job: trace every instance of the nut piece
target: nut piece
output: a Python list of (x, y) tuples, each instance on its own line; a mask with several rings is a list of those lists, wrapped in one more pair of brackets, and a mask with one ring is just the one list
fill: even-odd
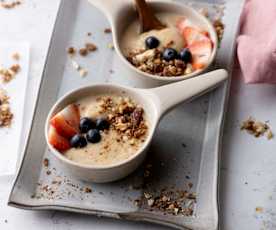
[(82, 56), (87, 56), (88, 52), (89, 51), (85, 48), (81, 48), (80, 50), (79, 48), (79, 54)]
[(255, 136), (256, 137), (262, 136), (262, 135), (266, 134), (267, 138), (269, 140), (273, 138), (273, 134), (270, 128), (267, 123), (264, 123), (260, 121), (256, 121), (256, 120), (250, 117), (247, 120), (243, 121), (241, 126), (241, 130), (245, 130), (250, 134)]
[(95, 44), (91, 43), (86, 43), (85, 45), (86, 49), (90, 52), (92, 52), (96, 50), (97, 50), (97, 46)]
[(104, 31), (104, 33), (111, 33), (112, 32), (111, 28), (105, 28)]
[(68, 47), (67, 52), (68, 54), (72, 56), (76, 53), (76, 49), (73, 47)]
[(17, 52), (16, 52), (12, 54), (12, 58), (17, 61), (21, 60), (20, 59), (20, 54)]
[(9, 102), (9, 98), (6, 93), (3, 89), (0, 89), (0, 127), (6, 127), (10, 126), (11, 123), (13, 118), (13, 115), (10, 110)]

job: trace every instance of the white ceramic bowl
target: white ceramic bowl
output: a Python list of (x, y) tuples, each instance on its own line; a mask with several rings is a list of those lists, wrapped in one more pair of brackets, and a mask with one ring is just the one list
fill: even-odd
[[(45, 125), (45, 137), (51, 153), (67, 167), (71, 174), (85, 181), (100, 182), (100, 183), (114, 181), (123, 178), (132, 172), (141, 164), (145, 157), (156, 128), (162, 116), (170, 109), (182, 102), (190, 100), (212, 89), (227, 78), (227, 72), (224, 70), (217, 70), (203, 75), (199, 78), (193, 78), (186, 81), (179, 82), (151, 89), (137, 89), (109, 84), (92, 85), (76, 89), (66, 94), (57, 101), (49, 112)], [(123, 161), (106, 166), (92, 166), (80, 164), (68, 159), (61, 153), (56, 150), (48, 141), (48, 133), (50, 120), (55, 114), (63, 109), (67, 105), (75, 102), (81, 98), (91, 95), (104, 94), (114, 93), (120, 95), (122, 94), (127, 95), (143, 107), (145, 112), (145, 116), (149, 126), (147, 138), (142, 147), (131, 157)]]
[(214, 61), (217, 52), (218, 42), (217, 35), (215, 30), (211, 22), (204, 16), (192, 8), (186, 5), (169, 1), (159, 0), (152, 1), (148, 1), (148, 3), (156, 13), (161, 12), (170, 12), (182, 15), (187, 18), (191, 20), (195, 25), (207, 31), (208, 32), (213, 43), (213, 49), (211, 55), (207, 64), (205, 68), (198, 70), (186, 75), (174, 77), (165, 77), (146, 73), (138, 69), (131, 64), (125, 57), (121, 50), (120, 43), (125, 30), (130, 23), (137, 19), (137, 13), (132, 5), (134, 1), (130, 0), (111, 1), (109, 0), (87, 0), (101, 10), (107, 17), (110, 23), (113, 32), (113, 36), (114, 46), (120, 58), (126, 67), (130, 69), (132, 73), (127, 77), (137, 77), (141, 79), (141, 81), (155, 82), (155, 85), (161, 85), (167, 83), (178, 81), (191, 78), (196, 76), (206, 71)]

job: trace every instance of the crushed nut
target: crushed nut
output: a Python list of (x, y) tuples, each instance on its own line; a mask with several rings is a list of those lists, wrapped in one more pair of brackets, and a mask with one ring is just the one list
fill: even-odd
[(112, 32), (111, 28), (105, 28), (104, 31), (104, 33), (111, 33)]
[(87, 56), (88, 52), (87, 48), (82, 48), (80, 49), (79, 50), (79, 54), (82, 56)]
[(3, 8), (8, 9), (12, 9), (21, 4), (21, 1), (11, 1), (13, 2), (5, 3), (7, 2), (2, 2), (0, 3), (1, 5), (0, 6)]
[(12, 58), (17, 61), (21, 60), (20, 59), (20, 54), (17, 52), (16, 52), (12, 54)]
[(87, 50), (87, 51), (92, 52), (96, 50), (97, 50), (97, 46), (95, 44), (91, 43), (86, 43), (85, 46)]
[(68, 47), (67, 52), (68, 54), (72, 56), (76, 53), (76, 49), (73, 47)]
[(81, 77), (85, 77), (88, 73), (88, 71), (86, 69), (82, 68), (79, 70), (79, 73)]
[(92, 189), (88, 187), (85, 187), (84, 192), (87, 193), (91, 193), (92, 191)]
[(250, 134), (256, 136), (254, 137), (259, 137), (265, 134), (266, 134), (267, 138), (268, 139), (269, 139), (273, 138), (273, 134), (270, 128), (267, 123), (265, 123), (260, 121), (256, 121), (256, 120), (250, 117), (247, 120), (243, 121), (241, 126), (241, 130), (245, 130)]
[(44, 167), (48, 167), (49, 165), (49, 159), (48, 158), (44, 158), (43, 163)]
[(9, 102), (9, 98), (6, 93), (3, 89), (0, 89), (0, 127), (6, 127), (10, 126), (11, 123), (13, 118), (13, 115), (10, 110)]

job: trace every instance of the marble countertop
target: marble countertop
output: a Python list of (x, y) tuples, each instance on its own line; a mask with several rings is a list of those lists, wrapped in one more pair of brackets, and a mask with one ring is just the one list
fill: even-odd
[[(275, 104), (276, 92), (276, 87), (272, 85), (246, 85), (234, 73), (231, 90), (230, 101), (227, 113), (222, 149), (220, 188), (219, 194), (220, 198), (220, 219), (221, 229), (225, 230), (248, 229), (252, 230), (269, 229), (276, 229), (276, 147), (276, 138), (269, 141), (265, 138), (257, 139), (245, 133), (240, 131), (240, 123), (250, 115), (262, 121), (269, 121), (271, 128), (276, 130), (276, 108)], [(27, 98), (27, 104), (23, 126), (25, 135), (30, 124), (33, 105), (38, 90), (39, 78), (42, 72), (59, 3), (59, 0), (28, 0), (16, 9), (10, 10), (0, 9), (0, 41), (28, 41), (31, 45), (31, 60), (28, 90), (32, 91), (32, 97)], [(70, 213), (46, 211), (41, 212), (19, 210), (6, 205), (12, 179), (11, 176), (0, 177), (0, 229), (6, 230), (20, 229), (25, 230), (46, 229), (59, 230), (83, 229), (110, 229), (167, 229), (169, 228), (143, 223), (138, 223), (108, 219)], [(258, 206), (260, 211), (256, 212)]]

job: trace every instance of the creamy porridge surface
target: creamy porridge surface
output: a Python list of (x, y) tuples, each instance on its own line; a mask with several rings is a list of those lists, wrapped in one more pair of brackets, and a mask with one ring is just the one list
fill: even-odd
[(176, 27), (178, 20), (184, 16), (167, 13), (160, 13), (155, 15), (168, 27), (161, 30), (154, 30), (144, 33), (140, 34), (139, 29), (140, 28), (138, 20), (131, 23), (124, 33), (123, 38), (121, 42), (121, 47), (125, 56), (129, 54), (127, 53), (137, 50), (145, 49), (145, 39), (150, 36), (154, 36), (158, 38), (160, 42), (159, 47), (166, 47), (169, 43), (174, 42), (169, 46), (179, 51), (185, 46), (185, 42), (183, 38)]
[[(80, 108), (80, 117), (88, 117), (92, 119), (97, 119), (103, 117), (109, 120), (110, 124), (110, 128), (107, 130), (101, 131), (101, 141), (97, 143), (88, 143), (86, 147), (82, 148), (71, 148), (64, 152), (64, 156), (71, 160), (81, 164), (102, 166), (110, 165), (127, 159), (136, 153), (141, 147), (146, 138), (147, 126), (143, 112), (143, 110), (128, 97), (122, 97), (115, 95), (103, 95), (95, 97), (95, 96), (86, 97), (76, 102)], [(138, 113), (137, 120), (140, 124), (133, 124), (134, 113)], [(132, 127), (136, 125), (136, 129)]]

